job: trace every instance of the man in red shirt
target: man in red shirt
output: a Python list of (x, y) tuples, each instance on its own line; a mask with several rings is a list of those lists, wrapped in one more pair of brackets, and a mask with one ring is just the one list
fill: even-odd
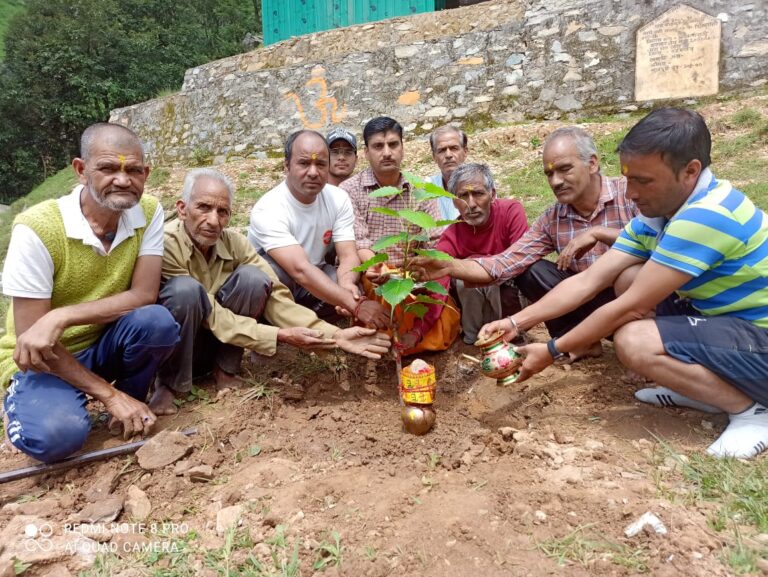
[[(448, 190), (457, 197), (454, 204), (459, 212), (460, 220), (447, 228), (441, 237), (436, 248), (458, 259), (489, 256), (500, 253), (520, 238), (529, 229), (523, 205), (515, 199), (498, 199), (492, 175), (488, 165), (473, 163), (458, 166), (449, 179)], [(519, 311), (518, 290), (510, 283), (477, 287), (466, 286), (463, 280), (455, 279), (455, 286), (461, 306), (461, 321), (464, 343), (473, 344), (481, 327), (488, 322)]]

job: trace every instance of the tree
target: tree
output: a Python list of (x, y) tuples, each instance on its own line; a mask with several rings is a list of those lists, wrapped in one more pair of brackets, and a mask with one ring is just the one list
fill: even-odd
[(77, 139), (84, 128), (93, 122), (107, 120), (110, 110), (152, 98), (163, 90), (180, 86), (186, 68), (237, 53), (241, 50), (241, 41), (246, 32), (261, 29), (251, 0), (190, 0), (186, 2), (167, 2), (159, 0), (29, 0), (27, 11), (11, 20), (5, 42), (6, 58), (0, 72), (0, 193), (5, 201), (22, 195), (48, 174), (65, 166), (77, 152)]

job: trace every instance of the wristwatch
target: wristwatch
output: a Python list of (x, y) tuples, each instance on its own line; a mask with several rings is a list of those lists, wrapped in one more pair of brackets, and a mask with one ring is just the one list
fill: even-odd
[(547, 343), (547, 348), (554, 361), (556, 362), (566, 358), (568, 355), (568, 353), (558, 351), (555, 342), (555, 338), (551, 338)]

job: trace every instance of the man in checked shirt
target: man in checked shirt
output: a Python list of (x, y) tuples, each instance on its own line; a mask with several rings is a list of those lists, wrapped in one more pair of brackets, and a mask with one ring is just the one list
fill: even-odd
[[(609, 178), (601, 174), (597, 149), (590, 135), (577, 126), (556, 129), (545, 141), (543, 152), (543, 169), (557, 202), (548, 208), (522, 237), (501, 254), (487, 257), (448, 261), (436, 261), (424, 258), (414, 259), (412, 270), (420, 280), (436, 279), (445, 275), (479, 285), (508, 283), (513, 279), (521, 293), (531, 302), (537, 301), (565, 279), (585, 270), (610, 248), (622, 229), (639, 212), (626, 195), (626, 179), (622, 177)], [(556, 338), (566, 333), (599, 307), (615, 298), (613, 288), (608, 288), (572, 312), (545, 323), (551, 337)], [(599, 341), (581, 350), (569, 353), (572, 361), (585, 356), (599, 356), (603, 349)], [(555, 262), (543, 259), (554, 251), (559, 255)]]
[[(375, 212), (371, 209), (382, 207), (398, 210), (410, 208), (427, 212), (437, 221), (441, 218), (438, 204), (434, 199), (415, 203), (411, 196), (410, 185), (401, 174), (401, 165), (404, 155), (402, 126), (394, 119), (382, 116), (370, 120), (364, 127), (365, 156), (371, 166), (341, 183), (340, 187), (350, 195), (355, 215), (354, 230), (358, 255), (362, 263), (375, 255), (371, 247), (382, 236), (401, 233), (401, 224), (398, 219)], [(409, 315), (400, 321), (401, 339), (399, 345), (405, 356), (426, 350), (446, 350), (455, 339), (459, 331), (459, 316), (454, 303), (450, 301), (448, 306), (429, 304), (427, 313), (420, 320)], [(370, 268), (365, 277), (364, 286), (369, 297), (373, 296), (371, 285), (385, 282), (386, 274), (382, 275), (382, 266)], [(388, 265), (391, 269), (401, 267), (404, 259), (402, 247), (393, 246), (385, 249), (389, 257)], [(403, 190), (403, 194), (382, 198), (370, 198), (369, 193), (384, 186), (393, 186)], [(429, 292), (431, 297), (445, 302), (451, 298)], [(432, 229), (433, 241), (438, 237), (442, 229)]]

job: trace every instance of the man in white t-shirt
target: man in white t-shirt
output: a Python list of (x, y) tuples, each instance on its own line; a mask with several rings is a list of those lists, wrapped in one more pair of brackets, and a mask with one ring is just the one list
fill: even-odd
[[(352, 316), (367, 325), (382, 329), (388, 327), (388, 315), (379, 303), (365, 298), (358, 285), (360, 274), (351, 270), (360, 264), (357, 253), (353, 228), (354, 216), (351, 202), (346, 192), (328, 183), (329, 165), (329, 149), (324, 137), (315, 131), (301, 130), (290, 135), (286, 141), (284, 166), (286, 177), (282, 183), (265, 194), (252, 209), (248, 234), (249, 240), (271, 265), (281, 282), (290, 289), (296, 302), (314, 310), (319, 316), (329, 318), (335, 310)], [(338, 267), (333, 264), (334, 257), (338, 259)]]

